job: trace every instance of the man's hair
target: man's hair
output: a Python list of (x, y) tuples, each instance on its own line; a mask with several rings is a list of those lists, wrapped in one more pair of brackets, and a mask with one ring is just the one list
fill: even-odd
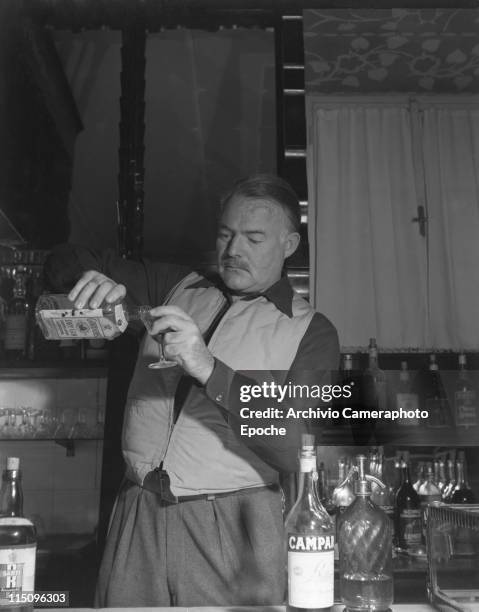
[(222, 212), (226, 206), (233, 198), (238, 197), (248, 199), (263, 199), (281, 208), (284, 212), (289, 222), (292, 231), (296, 232), (300, 232), (301, 214), (299, 201), (296, 194), (290, 185), (286, 181), (275, 175), (267, 174), (258, 174), (245, 178), (241, 179), (234, 184), (232, 189), (222, 198), (220, 211)]

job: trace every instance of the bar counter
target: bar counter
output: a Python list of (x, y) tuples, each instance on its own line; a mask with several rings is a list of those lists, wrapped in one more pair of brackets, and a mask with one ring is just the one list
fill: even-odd
[[(105, 608), (101, 609), (81, 608), (68, 608), (69, 612), (125, 612), (126, 609), (130, 612), (228, 612), (286, 612), (286, 606), (259, 606), (255, 607), (241, 606), (232, 606), (230, 607), (189, 607), (159, 608), (155, 607), (143, 608)], [(427, 604), (393, 604), (392, 608), (392, 612), (433, 612), (437, 609)], [(337, 604), (333, 607), (332, 612), (343, 612), (345, 606), (341, 604)], [(39, 607), (38, 612), (59, 612), (59, 608), (47, 609)], [(470, 609), (479, 612), (479, 604), (470, 604)]]

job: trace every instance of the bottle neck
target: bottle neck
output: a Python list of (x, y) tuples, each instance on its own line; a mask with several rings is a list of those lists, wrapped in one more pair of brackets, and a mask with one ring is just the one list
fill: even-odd
[(369, 369), (377, 369), (378, 367), (378, 356), (377, 349), (373, 348), (369, 350), (369, 357), (368, 361), (369, 365)]
[(458, 488), (469, 488), (466, 478), (465, 473), (464, 465), (462, 461), (458, 461), (456, 465), (457, 477), (457, 484)]
[(6, 470), (3, 472), (2, 483), (2, 487), (0, 493), (0, 516), (23, 517), (23, 495), (21, 483), (21, 474), (20, 470)]
[(410, 485), (410, 476), (409, 467), (407, 464), (402, 467), (402, 483)]

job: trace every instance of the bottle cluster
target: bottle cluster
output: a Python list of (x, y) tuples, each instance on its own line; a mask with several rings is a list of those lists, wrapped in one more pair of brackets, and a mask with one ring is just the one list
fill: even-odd
[(43, 278), (42, 267), (46, 255), (45, 251), (34, 250), (12, 251), (0, 251), (0, 359), (15, 362), (19, 360), (34, 360), (36, 355), (37, 333), (34, 312), (36, 302), (43, 290)]
[(285, 526), (288, 584), (288, 610), (330, 611), (334, 601), (334, 549), (339, 559), (339, 597), (348, 610), (363, 611), (372, 610), (388, 612), (393, 600), (392, 541), (393, 526), (389, 517), (373, 499), (375, 490), (385, 488), (384, 484), (370, 472), (366, 456), (360, 455), (348, 466), (341, 462), (343, 480), (334, 490), (335, 501), (328, 499), (324, 465), (320, 463), (318, 471), (313, 439), (304, 439), (301, 451), (298, 499), (287, 516)]
[[(382, 488), (373, 482), (371, 486), (371, 499), (388, 517), (393, 528), (393, 537), (394, 551), (399, 554), (404, 553), (416, 558), (425, 554), (423, 515), (424, 510), (427, 505), (437, 502), (452, 504), (469, 504), (477, 502), (472, 489), (468, 482), (466, 456), (463, 450), (450, 450), (435, 456), (425, 456), (413, 461), (408, 451), (397, 452), (395, 456), (386, 458), (381, 449), (372, 449), (368, 454), (366, 463), (369, 474), (386, 485)], [(319, 496), (323, 505), (331, 516), (337, 521), (356, 498), (353, 483), (354, 465), (351, 457), (340, 457), (337, 462), (337, 479), (330, 476), (335, 471), (324, 468), (324, 463), (320, 463)]]
[[(468, 368), (467, 357), (465, 353), (458, 354), (454, 372), (440, 371), (438, 355), (432, 353), (423, 359), (423, 365), (419, 370), (411, 371), (407, 360), (401, 360), (399, 369), (387, 371), (380, 369), (376, 339), (370, 338), (367, 367), (362, 370), (353, 368), (355, 356), (348, 354), (343, 355), (341, 378), (343, 384), (352, 384), (356, 390), (351, 399), (343, 405), (359, 410), (379, 411), (383, 415), (387, 412), (395, 411), (401, 417), (394, 420), (392, 424), (406, 432), (407, 428), (422, 427), (434, 430), (446, 430), (453, 427), (463, 430), (479, 425), (479, 398), (474, 374)], [(369, 424), (371, 434), (378, 426), (372, 420)]]
[[(0, 249), (0, 362), (14, 367), (29, 362), (48, 362), (94, 360), (104, 360), (107, 356), (105, 339), (108, 333), (95, 333), (59, 334), (52, 336), (45, 332), (45, 327), (38, 315), (38, 306), (45, 298), (45, 286), (43, 274), (43, 267), (48, 251), (38, 250), (22, 250)], [(88, 317), (84, 316), (79, 324), (82, 331), (88, 323)], [(116, 328), (117, 322), (109, 313), (114, 323), (110, 329)], [(68, 301), (68, 306), (71, 311), (72, 305)], [(66, 324), (65, 316), (62, 324)]]

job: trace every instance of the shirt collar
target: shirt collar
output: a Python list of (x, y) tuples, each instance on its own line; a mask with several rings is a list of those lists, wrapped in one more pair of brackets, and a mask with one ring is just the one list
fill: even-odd
[[(275, 283), (264, 292), (244, 296), (240, 299), (247, 301), (262, 296), (275, 305), (275, 307), (290, 318), (293, 316), (292, 308), (292, 304), (294, 292), (288, 280), (287, 276), (283, 276)], [(215, 286), (218, 289), (231, 301), (231, 294), (219, 276), (203, 276), (198, 280), (187, 286), (186, 289), (193, 288), (202, 288)]]

